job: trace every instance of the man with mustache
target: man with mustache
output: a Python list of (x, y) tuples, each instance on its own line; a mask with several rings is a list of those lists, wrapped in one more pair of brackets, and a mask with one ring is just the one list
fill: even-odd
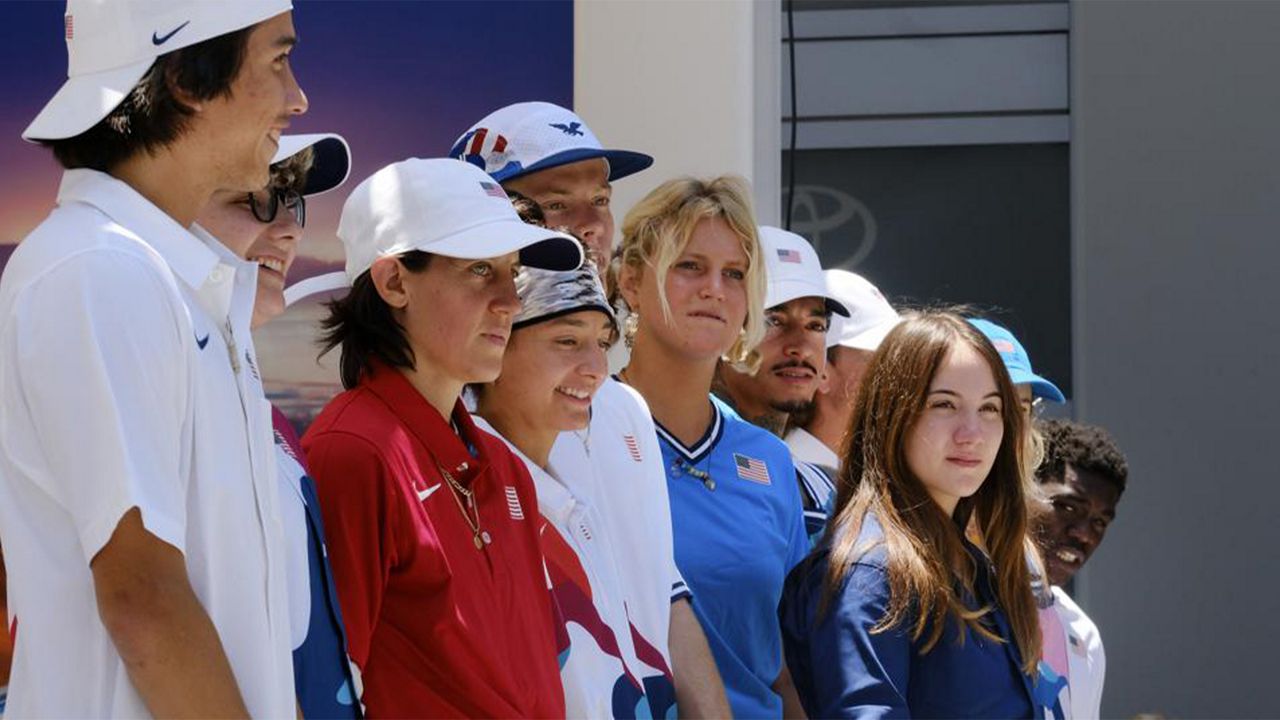
[[(804, 237), (774, 227), (760, 226), (759, 233), (768, 282), (765, 304), (768, 329), (765, 338), (757, 348), (762, 363), (754, 374), (745, 374), (722, 362), (718, 370), (714, 392), (731, 405), (745, 418), (781, 437), (791, 414), (804, 411), (811, 406), (822, 378), (826, 362), (826, 340), (832, 314), (849, 317), (848, 308), (829, 289), (816, 252)], [(825, 526), (827, 515), (825, 508), (834, 488), (832, 477), (835, 470), (803, 461), (792, 452), (804, 509), (806, 528), (811, 540), (816, 540)]]
[(1042, 420), (1036, 424), (1044, 439), (1044, 458), (1035, 474), (1046, 507), (1033, 518), (1033, 527), (1044, 558), (1051, 591), (1040, 613), (1045, 663), (1068, 682), (1059, 697), (1066, 718), (1099, 718), (1105, 668), (1105, 654), (1097, 627), (1063, 589), (1102, 542), (1126, 486), (1128, 471), (1126, 460), (1109, 435), (1100, 428), (1062, 420)]

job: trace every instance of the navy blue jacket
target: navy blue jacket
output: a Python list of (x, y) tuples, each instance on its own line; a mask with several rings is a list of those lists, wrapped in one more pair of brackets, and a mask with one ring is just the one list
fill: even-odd
[[(817, 618), (830, 547), (823, 543), (788, 576), (779, 611), (787, 664), (808, 717), (913, 718), (1030, 718), (1035, 713), (1031, 681), (1020, 669), (1022, 662), (1005, 616), (998, 608), (982, 620), (1007, 642), (994, 642), (964, 627), (963, 642), (957, 642), (956, 623), (949, 623), (937, 645), (924, 655), (910, 636), (911, 621), (875, 635), (869, 631), (884, 617), (890, 598), (886, 550), (881, 542), (855, 563), (821, 621)], [(974, 587), (978, 597), (965, 597), (965, 605), (974, 608), (996, 603), (990, 562), (981, 551), (966, 542), (966, 549), (974, 556), (978, 569)], [(882, 531), (873, 516), (867, 515), (857, 546), (882, 539)]]

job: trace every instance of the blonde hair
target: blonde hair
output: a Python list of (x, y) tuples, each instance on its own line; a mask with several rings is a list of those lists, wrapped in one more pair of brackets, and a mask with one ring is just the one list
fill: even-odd
[[(760, 361), (755, 349), (765, 336), (764, 300), (766, 292), (766, 276), (748, 184), (741, 178), (734, 176), (720, 176), (710, 179), (683, 177), (670, 180), (657, 187), (632, 208), (623, 222), (621, 243), (617, 251), (611, 276), (619, 275), (623, 267), (648, 268), (654, 272), (660, 305), (667, 320), (671, 320), (671, 311), (665, 291), (665, 280), (669, 270), (687, 246), (698, 223), (707, 219), (721, 218), (739, 238), (748, 260), (745, 282), (747, 305), (747, 315), (739, 337), (722, 358), (741, 371), (754, 372)], [(635, 321), (627, 322), (626, 335), (629, 344), (637, 328)], [(628, 307), (634, 319), (636, 309)]]

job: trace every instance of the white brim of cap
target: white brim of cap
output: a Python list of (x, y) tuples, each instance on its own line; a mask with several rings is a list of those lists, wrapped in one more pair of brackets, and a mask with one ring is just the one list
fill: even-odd
[(514, 216), (509, 219), (493, 220), (479, 224), (434, 241), (409, 248), (453, 258), (473, 260), (499, 257), (514, 252), (521, 252), (521, 262), (528, 266), (551, 270), (571, 270), (581, 266), (584, 257), (581, 245), (573, 236), (524, 223)]
[(848, 317), (849, 311), (844, 303), (828, 291), (825, 283), (813, 283), (800, 279), (789, 279), (769, 282), (765, 303), (765, 308), (772, 308), (799, 298), (810, 297), (820, 297), (827, 301), (827, 306), (833, 312)]
[(344, 271), (323, 274), (304, 279), (285, 289), (283, 294), (286, 307), (290, 306), (307, 297), (314, 295), (351, 287), (351, 283)]
[(900, 322), (901, 318), (894, 318), (882, 322), (858, 333), (846, 337), (828, 336), (827, 347), (841, 346), (873, 352), (877, 350), (884, 339)]
[(143, 61), (110, 70), (68, 78), (21, 135), (30, 142), (71, 138), (85, 132), (112, 112), (128, 95), (154, 63), (154, 57)]

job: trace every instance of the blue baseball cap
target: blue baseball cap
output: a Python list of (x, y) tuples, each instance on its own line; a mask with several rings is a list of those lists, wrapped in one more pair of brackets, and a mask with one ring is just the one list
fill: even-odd
[(1014, 384), (1030, 384), (1033, 396), (1061, 403), (1065, 401), (1065, 396), (1052, 382), (1034, 373), (1029, 356), (1020, 342), (1008, 329), (984, 319), (969, 319), (970, 323), (981, 331), (991, 342), (1000, 355)]

